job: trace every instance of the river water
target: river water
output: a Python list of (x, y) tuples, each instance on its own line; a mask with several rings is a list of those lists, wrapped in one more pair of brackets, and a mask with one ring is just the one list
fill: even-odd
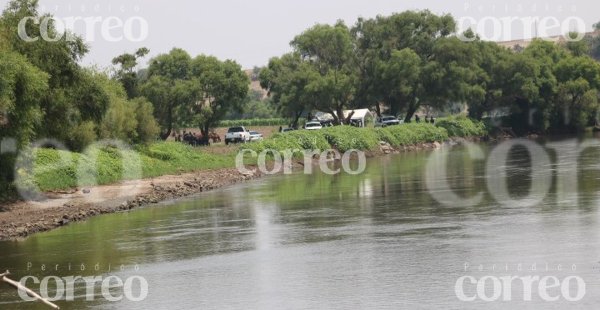
[[(43, 277), (96, 276), (106, 278), (113, 274), (124, 280), (138, 276), (148, 282), (148, 295), (143, 301), (107, 301), (97, 283), (89, 293), (81, 281), (75, 285), (74, 302), (57, 301), (62, 309), (481, 309), (562, 309), (566, 308), (595, 309), (600, 302), (600, 174), (599, 151), (591, 149), (578, 154), (573, 142), (562, 141), (545, 150), (551, 162), (534, 169), (538, 156), (531, 157), (524, 147), (512, 147), (505, 161), (493, 164), (505, 170), (510, 198), (526, 202), (530, 187), (542, 178), (551, 180), (548, 191), (534, 204), (508, 204), (495, 198), (488, 185), (499, 174), (486, 167), (486, 159), (496, 145), (480, 145), (480, 158), (464, 147), (454, 147), (446, 151), (418, 152), (369, 159), (366, 172), (358, 175), (343, 174), (332, 176), (321, 173), (273, 176), (172, 202), (124, 213), (103, 216), (19, 241), (0, 242), (0, 269), (10, 269), (16, 279), (27, 276)], [(457, 197), (468, 198), (481, 193), (481, 200), (474, 204), (440, 203), (433, 197), (444, 189), (427, 187), (426, 179), (427, 163), (438, 152), (445, 152), (447, 172), (433, 183), (448, 184)], [(12, 289), (0, 283), (0, 309), (49, 309), (35, 303), (23, 302)], [(531, 297), (528, 301), (524, 277), (536, 277), (560, 280), (556, 287), (547, 289), (548, 295), (559, 299), (547, 302), (539, 291), (539, 280), (531, 285)], [(570, 179), (559, 176), (562, 167), (572, 167), (579, 162), (578, 174)], [(496, 279), (506, 276), (519, 277), (509, 286), (503, 285), (497, 297)], [(132, 298), (140, 295), (140, 281), (132, 281)], [(123, 295), (123, 287), (114, 286), (108, 292), (116, 296)], [(457, 282), (461, 292), (475, 301), (462, 301), (457, 293)], [(55, 294), (56, 282), (49, 280), (50, 295)], [(472, 280), (483, 282), (481, 295)], [(27, 285), (37, 290), (41, 287), (32, 280)], [(497, 299), (488, 303), (485, 298)]]

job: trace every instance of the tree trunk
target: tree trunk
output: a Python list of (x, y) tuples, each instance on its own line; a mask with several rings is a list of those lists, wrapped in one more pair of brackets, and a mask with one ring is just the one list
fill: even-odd
[(301, 116), (302, 112), (299, 112), (295, 114), (293, 121), (290, 127), (292, 128), (296, 128), (298, 127), (298, 123), (299, 119)]
[(161, 139), (165, 141), (168, 139), (172, 132), (173, 128), (173, 115), (172, 108), (169, 108), (168, 112), (167, 121), (167, 131), (161, 134)]
[(415, 104), (410, 104), (407, 111), (404, 121), (405, 123), (409, 123), (416, 112), (418, 108), (419, 107)]
[(341, 106), (337, 106), (339, 107), (336, 107), (336, 111), (339, 125), (344, 125), (344, 115), (343, 110)]
[(208, 137), (210, 129), (210, 124), (208, 123), (206, 124), (202, 127), (200, 128), (202, 136), (204, 137)]
[(376, 103), (375, 108), (377, 116), (379, 119), (382, 115), (381, 114), (381, 108), (379, 103)]

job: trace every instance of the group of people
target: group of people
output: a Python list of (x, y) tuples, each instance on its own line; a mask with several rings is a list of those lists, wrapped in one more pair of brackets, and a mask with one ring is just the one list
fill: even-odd
[[(428, 116), (426, 116), (424, 122), (425, 120), (425, 123), (435, 124), (435, 119), (432, 115), (430, 119)], [(417, 115), (415, 115), (415, 119), (416, 123), (420, 123), (421, 121), (420, 117)]]
[(183, 131), (183, 133), (181, 134), (174, 133), (174, 138), (176, 142), (180, 142), (188, 144), (194, 146), (210, 146), (211, 140), (213, 140), (213, 143), (221, 142), (220, 137), (215, 133), (211, 131), (206, 137), (200, 133), (195, 133)]

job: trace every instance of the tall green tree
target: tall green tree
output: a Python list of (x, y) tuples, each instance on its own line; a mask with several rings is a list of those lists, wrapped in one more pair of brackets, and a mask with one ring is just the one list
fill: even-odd
[(200, 55), (192, 60), (191, 65), (191, 77), (199, 85), (199, 95), (197, 100), (191, 108), (194, 113), (194, 120), (200, 129), (203, 135), (207, 136), (211, 128), (214, 128), (223, 118), (228, 112), (233, 110), (242, 111), (249, 89), (250, 80), (239, 64), (230, 60), (220, 61), (216, 57)]
[[(383, 75), (377, 73), (380, 68), (390, 61), (394, 53), (408, 48), (414, 52), (420, 59), (419, 63), (422, 67), (420, 71), (424, 74), (432, 73), (430, 63), (432, 59), (437, 41), (450, 35), (455, 32), (456, 24), (453, 18), (448, 15), (438, 16), (427, 10), (423, 11), (408, 11), (388, 16), (378, 16), (373, 19), (359, 19), (352, 31), (356, 43), (358, 58), (358, 66), (360, 73), (359, 93), (357, 97), (364, 101), (368, 101), (367, 106), (375, 106), (379, 110), (379, 104), (383, 102), (389, 109), (391, 114), (395, 115), (404, 110), (405, 114), (405, 120), (409, 121), (431, 91), (428, 87), (436, 84), (431, 80), (432, 76), (427, 76), (431, 81), (414, 88), (414, 92), (411, 98), (400, 98), (396, 96), (398, 83), (388, 80), (381, 80)], [(407, 79), (412, 79), (409, 75)]]
[(589, 57), (580, 56), (578, 57), (569, 56), (562, 59), (556, 64), (555, 73), (558, 83), (554, 111), (555, 119), (552, 125), (554, 129), (566, 128), (572, 130), (583, 130), (586, 126), (593, 125), (593, 122), (599, 109), (598, 99), (600, 94), (600, 64)]
[[(9, 2), (0, 19), (0, 28), (5, 29), (6, 42), (13, 51), (24, 56), (29, 63), (48, 74), (48, 90), (37, 98), (44, 118), (36, 129), (37, 136), (54, 138), (66, 142), (68, 146), (75, 148), (83, 143), (76, 141), (82, 128), (90, 129), (89, 123), (93, 122), (97, 124), (102, 118), (108, 106), (108, 99), (88, 70), (83, 70), (77, 62), (84, 56), (88, 49), (81, 38), (71, 33), (60, 33), (56, 28), (52, 16), (39, 14), (37, 10), (38, 6), (38, 0), (14, 0)], [(20, 36), (19, 23), (23, 20), (27, 21), (25, 25), (26, 34), (34, 40), (25, 40)], [(35, 20), (43, 20), (48, 21), (47, 33), (43, 34)], [(46, 34), (54, 40), (48, 40), (44, 38)]]
[(259, 78), (262, 87), (268, 91), (269, 95), (277, 106), (278, 111), (284, 116), (291, 119), (290, 127), (297, 128), (299, 120), (303, 113), (308, 112), (316, 106), (317, 97), (311, 92), (307, 92), (307, 87), (311, 81), (315, 79), (317, 74), (310, 63), (306, 62), (299, 53), (288, 53), (279, 58), (272, 58), (267, 67), (262, 69), (260, 73)]
[(316, 25), (298, 36), (291, 42), (292, 47), (301, 55), (302, 59), (310, 64), (314, 74), (309, 74), (310, 80), (306, 86), (305, 90), (311, 93), (315, 100), (313, 104), (315, 109), (331, 114), (335, 123), (340, 124), (344, 122), (343, 110), (351, 104), (354, 99), (356, 88), (357, 74), (353, 41), (349, 28), (341, 21), (333, 25)]
[(142, 47), (132, 54), (126, 53), (113, 58), (112, 63), (119, 66), (115, 73), (115, 78), (122, 83), (123, 87), (124, 87), (128, 97), (131, 99), (139, 96), (139, 77), (137, 71), (135, 71), (136, 68), (140, 59), (146, 56), (149, 52), (148, 48)]
[(25, 144), (35, 137), (36, 131), (36, 127), (39, 126), (43, 118), (43, 112), (39, 103), (39, 98), (43, 96), (48, 89), (47, 83), (49, 76), (45, 73), (29, 63), (25, 57), (13, 52), (2, 49), (0, 51), (0, 140), (7, 137), (16, 138), (19, 144)]
[(170, 136), (173, 130), (179, 126), (183, 125), (183, 118), (189, 115), (189, 106), (197, 103), (199, 87), (198, 83), (190, 80), (192, 59), (186, 51), (175, 48), (168, 53), (159, 55), (151, 60), (147, 74), (147, 79), (141, 88), (141, 93), (153, 103), (155, 116), (161, 128), (161, 137), (164, 141)]

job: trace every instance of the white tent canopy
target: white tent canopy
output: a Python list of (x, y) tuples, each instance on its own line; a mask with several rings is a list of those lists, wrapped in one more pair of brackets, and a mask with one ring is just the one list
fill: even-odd
[[(353, 111), (354, 113), (352, 116), (351, 120), (360, 123), (361, 127), (364, 127), (368, 118), (373, 118), (373, 113), (368, 109), (355, 109), (353, 110), (343, 110), (344, 118), (347, 118)], [(320, 112), (315, 113), (315, 118), (320, 121), (333, 121), (333, 117), (330, 113)]]

